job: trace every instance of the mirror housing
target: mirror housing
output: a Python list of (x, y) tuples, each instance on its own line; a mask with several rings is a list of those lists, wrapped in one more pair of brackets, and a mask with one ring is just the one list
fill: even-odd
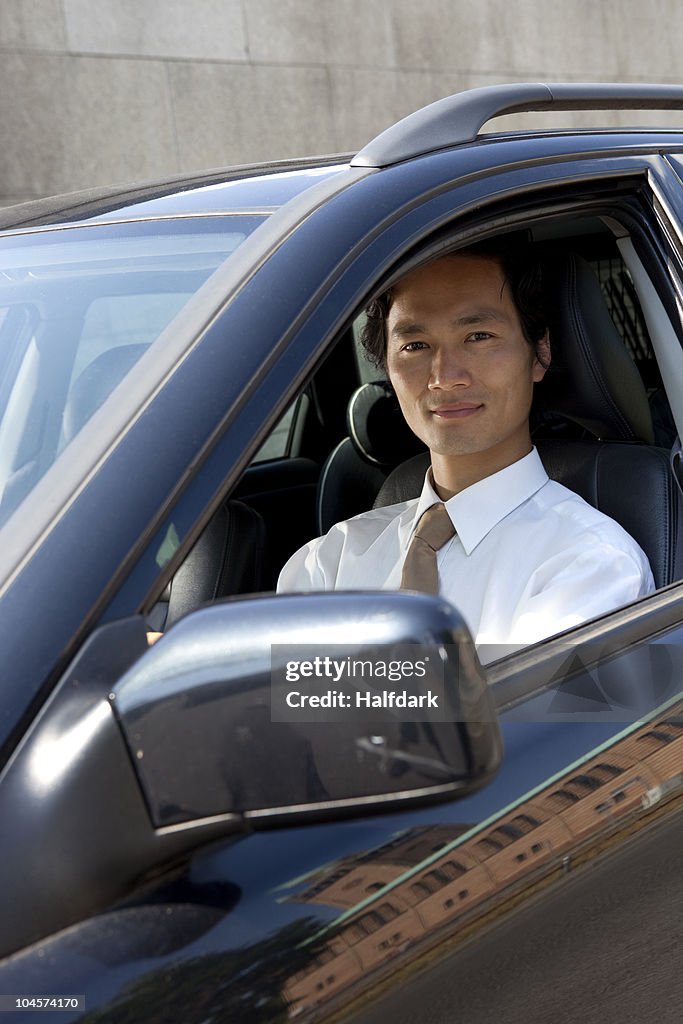
[(355, 593), (334, 592), (222, 601), (181, 619), (113, 688), (112, 700), (155, 826), (160, 829), (237, 813), (253, 826), (379, 810), (404, 804), (457, 798), (488, 782), (501, 763), (502, 745), (495, 709), (470, 635), (458, 611), (440, 598), (409, 593), (364, 591)]

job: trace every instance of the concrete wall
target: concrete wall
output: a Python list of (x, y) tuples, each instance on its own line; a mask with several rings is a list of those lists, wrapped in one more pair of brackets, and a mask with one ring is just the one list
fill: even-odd
[(677, 0), (447, 0), (0, 0), (0, 87), (3, 98), (0, 156), (0, 204), (97, 184), (147, 178), (246, 161), (356, 149), (397, 118), (426, 103), (468, 86), (520, 80), (622, 80), (683, 81), (683, 2)]

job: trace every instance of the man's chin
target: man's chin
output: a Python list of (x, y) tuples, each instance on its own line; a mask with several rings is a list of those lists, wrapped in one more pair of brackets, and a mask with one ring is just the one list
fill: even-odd
[(433, 455), (444, 457), (463, 457), (479, 455), (488, 450), (488, 446), (483, 446), (475, 442), (467, 443), (463, 441), (446, 443), (426, 444)]
[(461, 429), (444, 429), (437, 432), (432, 431), (421, 438), (432, 453), (445, 456), (474, 455), (485, 451), (496, 444), (495, 439), (491, 441)]

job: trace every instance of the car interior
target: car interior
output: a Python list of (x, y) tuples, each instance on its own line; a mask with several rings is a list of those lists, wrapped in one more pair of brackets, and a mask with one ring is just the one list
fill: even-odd
[[(524, 229), (542, 254), (551, 321), (552, 367), (537, 389), (532, 416), (532, 437), (549, 475), (619, 522), (638, 542), (648, 556), (658, 589), (683, 577), (683, 522), (681, 494), (670, 456), (677, 432), (632, 270), (623, 257), (624, 243), (610, 218), (598, 216), (544, 218)], [(334, 524), (375, 506), (392, 504), (419, 495), (428, 462), (427, 452), (405, 425), (389, 385), (364, 354), (359, 338), (364, 316), (361, 310), (327, 355), (246, 470), (239, 483), (210, 522), (148, 616), (149, 629), (163, 630), (204, 602), (237, 595), (274, 590), (280, 568), (296, 549)], [(671, 324), (661, 305), (648, 311), (652, 322)], [(629, 262), (642, 266), (631, 245)]]

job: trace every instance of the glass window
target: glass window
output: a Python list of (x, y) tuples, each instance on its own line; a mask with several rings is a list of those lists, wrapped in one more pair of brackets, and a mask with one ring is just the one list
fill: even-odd
[(529, 815), (525, 814), (521, 814), (512, 819), (510, 824), (517, 829), (520, 834), (525, 834), (537, 827), (540, 823), (536, 819)]
[(636, 738), (636, 743), (648, 753), (650, 753), (671, 742), (675, 737), (670, 733), (660, 728), (650, 730)]
[(454, 879), (465, 873), (466, 869), (460, 862), (454, 860), (450, 860), (441, 865), (441, 870), (445, 877), (449, 879)]
[(565, 788), (561, 788), (548, 796), (548, 801), (553, 810), (560, 810), (573, 805), (579, 801), (579, 797)]
[(302, 395), (298, 400), (289, 407), (253, 458), (254, 463), (285, 457), (290, 454), (291, 445), (295, 427), (297, 412), (300, 402), (306, 397)]
[(566, 786), (574, 789), (582, 796), (588, 792), (592, 792), (603, 784), (603, 780), (592, 775), (588, 774), (580, 774), (567, 781)]
[(388, 922), (398, 916), (398, 910), (391, 904), (387, 902), (380, 905), (377, 911), (380, 917), (384, 922)]
[(15, 232), (0, 237), (0, 523), (5, 521), (67, 445), (207, 279), (263, 220), (263, 216), (227, 216), (100, 224)]
[(486, 837), (475, 844), (481, 854), (485, 857), (491, 856), (504, 848), (502, 843), (490, 837)]
[(623, 772), (623, 769), (614, 765), (606, 763), (601, 763), (594, 765), (591, 769), (591, 775), (603, 782), (609, 781)]
[(501, 842), (503, 846), (508, 845), (521, 837), (524, 833), (521, 829), (512, 824), (505, 824), (496, 828), (493, 833)]
[(191, 296), (192, 292), (153, 292), (128, 295), (123, 303), (120, 296), (99, 296), (91, 302), (84, 317), (83, 328), (71, 375), (72, 382), (80, 375), (86, 366), (111, 349), (129, 345), (145, 345), (158, 336)]

